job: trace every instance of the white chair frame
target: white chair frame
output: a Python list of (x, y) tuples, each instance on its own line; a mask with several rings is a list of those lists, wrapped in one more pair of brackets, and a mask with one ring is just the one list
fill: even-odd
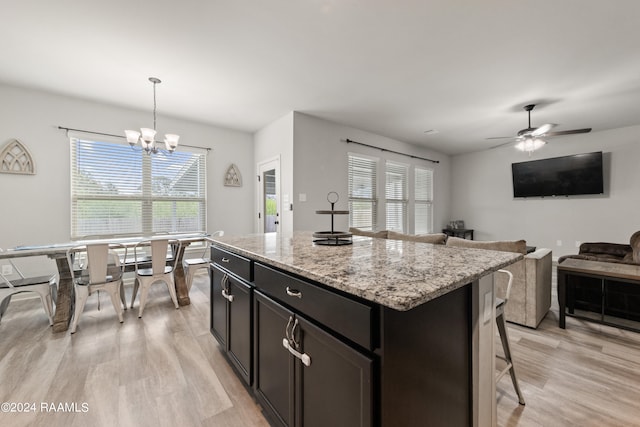
[[(138, 316), (141, 319), (147, 300), (148, 292), (152, 284), (162, 281), (166, 284), (171, 298), (177, 310), (179, 307), (176, 293), (174, 272), (177, 264), (177, 256), (180, 252), (181, 244), (179, 240), (171, 239), (153, 239), (139, 242), (134, 246), (135, 274), (136, 278), (131, 301), (131, 307), (132, 309), (139, 289), (140, 287), (140, 300)], [(138, 255), (143, 247), (151, 247), (151, 261), (146, 260)], [(173, 255), (171, 259), (167, 259), (167, 252), (170, 247)], [(171, 265), (166, 265), (168, 261)], [(152, 264), (149, 269), (148, 264)]]
[[(205, 268), (210, 275), (210, 241), (206, 240), (201, 258), (197, 258), (183, 259), (183, 269), (185, 277), (185, 280), (188, 292), (189, 292), (192, 286), (193, 280), (196, 272), (201, 269)], [(225, 231), (219, 230), (211, 234), (211, 236), (223, 236)]]

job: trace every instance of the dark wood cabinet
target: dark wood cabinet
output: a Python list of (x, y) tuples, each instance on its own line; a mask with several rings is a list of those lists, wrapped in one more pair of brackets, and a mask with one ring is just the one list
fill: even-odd
[(256, 290), (255, 295), (255, 362), (255, 388), (258, 399), (266, 410), (272, 423), (288, 426), (318, 427), (323, 426), (372, 426), (372, 414), (373, 388), (372, 384), (373, 360), (315, 325), (300, 314), (292, 311)]
[(218, 265), (213, 265), (211, 279), (211, 313), (210, 317), (211, 325), (211, 331), (227, 354), (230, 360), (246, 383), (251, 386), (252, 378), (252, 297), (253, 289), (251, 285), (233, 274), (225, 270)]

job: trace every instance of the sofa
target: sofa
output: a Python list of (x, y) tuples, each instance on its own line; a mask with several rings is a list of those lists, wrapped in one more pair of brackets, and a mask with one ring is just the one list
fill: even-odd
[[(511, 272), (514, 277), (509, 300), (505, 308), (505, 319), (510, 322), (533, 328), (537, 327), (549, 310), (551, 303), (552, 249), (541, 248), (527, 254), (525, 240), (509, 241), (473, 241), (449, 236), (445, 245), (449, 246), (493, 250), (522, 253), (525, 258), (505, 268)], [(496, 294), (500, 296), (505, 294), (508, 281), (507, 275), (502, 274), (495, 274)]]
[(585, 242), (580, 245), (578, 254), (565, 255), (558, 258), (558, 263), (562, 263), (566, 259), (570, 258), (606, 262), (630, 264), (640, 264), (640, 230), (631, 235), (629, 244), (612, 243), (602, 242)]
[[(522, 253), (525, 258), (504, 269), (511, 271), (514, 276), (510, 297), (505, 309), (505, 317), (507, 321), (534, 328), (538, 326), (549, 310), (551, 301), (552, 249), (541, 248), (527, 255), (526, 240), (508, 241), (478, 241), (446, 236), (445, 234), (439, 233), (419, 235), (411, 235), (385, 230), (375, 232), (362, 230), (355, 228), (349, 228), (350, 233), (357, 235), (398, 240), (414, 241), (435, 244), (443, 244), (448, 246)], [(503, 274), (496, 274), (495, 279), (497, 296), (504, 295), (508, 282), (507, 276)]]

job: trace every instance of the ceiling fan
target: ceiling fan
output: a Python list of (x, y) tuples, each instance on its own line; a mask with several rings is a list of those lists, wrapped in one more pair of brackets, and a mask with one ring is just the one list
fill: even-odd
[(544, 124), (536, 128), (531, 127), (531, 112), (534, 108), (536, 104), (530, 104), (523, 107), (528, 113), (528, 127), (519, 131), (515, 137), (492, 137), (487, 139), (510, 139), (514, 140), (491, 147), (490, 148), (497, 148), (511, 143), (515, 141), (516, 143), (516, 148), (522, 151), (526, 151), (530, 153), (542, 147), (547, 142), (541, 138), (545, 138), (565, 135), (587, 133), (591, 131), (591, 128), (587, 128), (561, 131), (549, 132), (552, 128), (558, 125), (551, 123)]

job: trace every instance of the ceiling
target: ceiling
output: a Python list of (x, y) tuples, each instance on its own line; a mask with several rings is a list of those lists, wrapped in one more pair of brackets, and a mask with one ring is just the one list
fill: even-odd
[[(151, 112), (153, 101), (152, 85), (146, 78), (157, 75), (163, 82), (157, 87), (158, 115), (172, 116), (244, 131), (253, 132), (294, 110), (449, 154), (483, 150), (498, 144), (487, 137), (514, 135), (527, 126), (525, 104), (539, 104), (532, 113), (532, 126), (549, 122), (558, 124), (554, 131), (590, 127), (597, 131), (640, 124), (640, 1), (636, 0), (338, 0), (180, 0), (113, 0), (3, 1), (3, 23), (0, 29), (0, 83), (34, 88)], [(556, 143), (581, 135), (554, 137)]]

